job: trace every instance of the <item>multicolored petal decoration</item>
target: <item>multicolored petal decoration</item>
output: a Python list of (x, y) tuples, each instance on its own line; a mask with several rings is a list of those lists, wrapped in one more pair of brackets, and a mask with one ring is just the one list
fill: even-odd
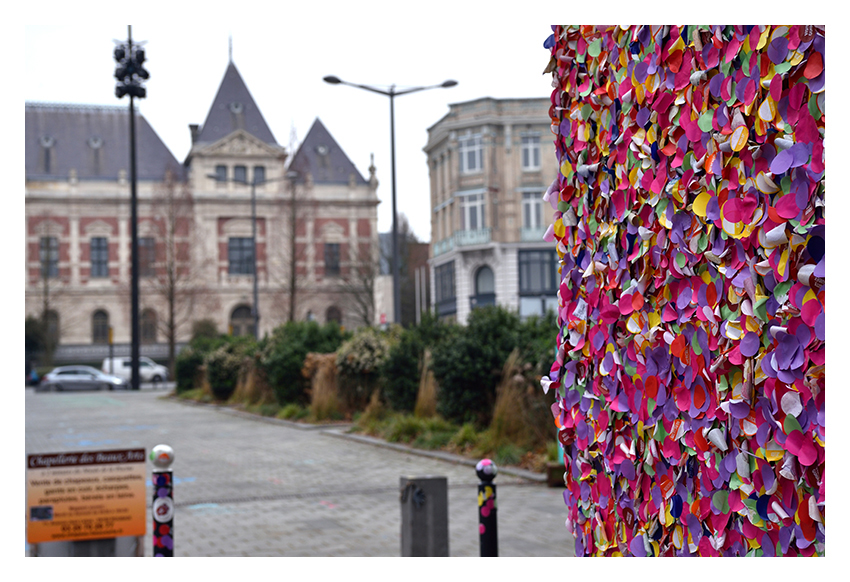
[(825, 55), (823, 26), (555, 26), (544, 46), (552, 54), (547, 71), (553, 74), (551, 124), (560, 172), (548, 195), (557, 212), (549, 233), (560, 259), (558, 352), (543, 388), (557, 393), (552, 409), (565, 455), (567, 526), (576, 537), (576, 555), (823, 556), (825, 544), (825, 183), (824, 179)]

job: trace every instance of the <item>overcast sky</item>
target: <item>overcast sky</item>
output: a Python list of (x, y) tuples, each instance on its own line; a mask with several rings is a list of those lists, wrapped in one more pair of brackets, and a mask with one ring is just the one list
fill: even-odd
[[(405, 8), (406, 19), (374, 18), (374, 11), (362, 7), (335, 13), (328, 21), (318, 9), (299, 9), (297, 18), (278, 8), (258, 19), (241, 18), (230, 24), (223, 18), (212, 24), (162, 16), (157, 24), (132, 25), (133, 41), (146, 41), (147, 98), (137, 101), (139, 109), (177, 159), (182, 162), (190, 149), (189, 124), (204, 122), (226, 68), (231, 37), (233, 59), (278, 143), (288, 148), (292, 130), (301, 141), (318, 116), (366, 179), (373, 153), (379, 184), (379, 230), (392, 230), (389, 98), (353, 87), (325, 84), (322, 77), (333, 74), (344, 80), (384, 88), (434, 85), (451, 78), (458, 81), (457, 87), (425, 91), (395, 98), (397, 190), (398, 212), (406, 214), (418, 238), (430, 241), (429, 179), (424, 148), (428, 128), (448, 113), (448, 104), (486, 97), (549, 97), (552, 76), (541, 74), (550, 59), (542, 44), (552, 31), (548, 23), (492, 26), (488, 17), (476, 26), (470, 10), (458, 10), (453, 18), (442, 12)], [(96, 22), (81, 24), (24, 27), (24, 99), (30, 101), (127, 106), (129, 100), (114, 97), (113, 39), (127, 40), (127, 26)]]

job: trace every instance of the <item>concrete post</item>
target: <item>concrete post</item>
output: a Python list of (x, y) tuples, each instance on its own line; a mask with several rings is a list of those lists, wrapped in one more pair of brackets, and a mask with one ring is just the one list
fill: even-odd
[(400, 490), (402, 521), (401, 528), (401, 557), (449, 557), (448, 528), (448, 508), (447, 477), (424, 476), (422, 477), (400, 477)]

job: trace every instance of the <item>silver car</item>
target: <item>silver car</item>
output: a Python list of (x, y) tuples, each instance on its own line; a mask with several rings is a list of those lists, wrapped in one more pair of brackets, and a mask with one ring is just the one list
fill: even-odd
[(88, 389), (95, 390), (127, 389), (127, 382), (120, 378), (106, 374), (91, 366), (62, 366), (54, 369), (43, 377), (35, 391), (58, 391)]

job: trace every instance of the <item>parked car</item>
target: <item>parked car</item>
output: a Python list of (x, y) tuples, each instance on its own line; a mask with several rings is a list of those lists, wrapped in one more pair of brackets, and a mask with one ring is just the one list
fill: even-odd
[[(156, 383), (168, 380), (168, 369), (164, 366), (158, 364), (146, 356), (139, 356), (139, 376), (141, 382), (152, 382)], [(131, 378), (131, 357), (116, 357), (104, 359), (101, 369), (102, 372), (116, 376), (129, 382)]]
[(104, 373), (91, 366), (64, 366), (55, 368), (49, 373), (44, 375), (35, 391), (61, 391), (86, 389), (103, 390), (126, 389), (128, 386), (126, 381), (121, 378)]

